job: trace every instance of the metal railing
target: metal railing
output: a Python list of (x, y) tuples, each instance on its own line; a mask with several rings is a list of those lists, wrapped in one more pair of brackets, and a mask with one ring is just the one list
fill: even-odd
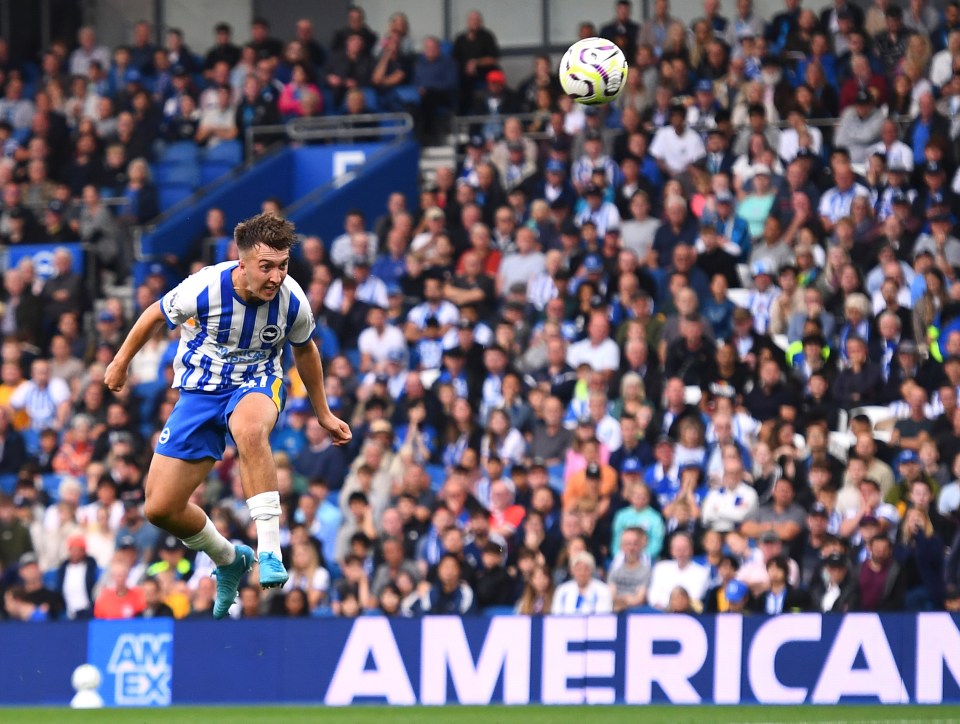
[(248, 160), (252, 159), (258, 138), (276, 138), (281, 135), (289, 141), (297, 143), (322, 142), (342, 142), (360, 139), (383, 141), (405, 137), (415, 128), (411, 114), (400, 112), (394, 113), (372, 113), (347, 116), (323, 116), (294, 119), (284, 124), (261, 126), (252, 126), (245, 129), (245, 144)]

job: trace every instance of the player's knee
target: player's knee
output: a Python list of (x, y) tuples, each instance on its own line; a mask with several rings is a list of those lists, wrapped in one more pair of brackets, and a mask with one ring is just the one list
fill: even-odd
[(173, 512), (168, 504), (155, 498), (148, 497), (144, 505), (144, 515), (151, 524), (158, 527), (163, 528), (165, 523), (169, 522)]
[(259, 420), (251, 420), (234, 425), (231, 433), (240, 452), (246, 454), (269, 453), (269, 436), (270, 430), (268, 426)]

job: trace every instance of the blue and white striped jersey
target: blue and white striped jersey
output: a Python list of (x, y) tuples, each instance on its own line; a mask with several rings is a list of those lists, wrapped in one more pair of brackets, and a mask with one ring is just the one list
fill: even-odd
[(261, 375), (282, 375), (280, 358), (285, 341), (300, 346), (311, 341), (315, 323), (307, 298), (298, 283), (288, 275), (278, 294), (269, 302), (245, 303), (235, 293), (231, 277), (237, 262), (229, 261), (201, 269), (162, 297), (160, 306), (171, 328), (181, 324), (181, 337), (174, 361), (174, 387), (206, 391), (214, 391), (236, 388)]

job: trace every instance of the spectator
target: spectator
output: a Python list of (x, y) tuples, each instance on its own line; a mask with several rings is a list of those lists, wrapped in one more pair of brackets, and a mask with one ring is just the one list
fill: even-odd
[(374, 65), (364, 46), (364, 37), (358, 33), (351, 33), (346, 39), (343, 49), (335, 51), (327, 67), (326, 82), (333, 91), (335, 105), (339, 106), (342, 102), (349, 89), (370, 87)]
[(94, 617), (98, 619), (128, 619), (136, 617), (144, 612), (146, 608), (146, 597), (143, 589), (137, 586), (129, 587), (127, 578), (130, 572), (128, 567), (118, 561), (111, 565), (109, 573), (109, 581), (97, 597), (94, 607)]
[(693, 543), (688, 533), (682, 532), (672, 536), (669, 544), (670, 559), (658, 561), (653, 567), (648, 595), (649, 605), (664, 611), (669, 608), (674, 589), (678, 587), (683, 588), (690, 600), (701, 601), (706, 593), (709, 582), (709, 570), (693, 561)]
[(484, 19), (479, 11), (474, 10), (468, 13), (465, 30), (456, 36), (452, 50), (452, 57), (456, 62), (460, 72), (461, 108), (466, 109), (470, 102), (473, 94), (484, 80), (490, 82), (489, 73), (498, 68), (500, 52), (497, 40), (493, 33), (484, 26)]
[(226, 62), (230, 69), (237, 65), (241, 57), (241, 49), (232, 42), (232, 29), (229, 23), (221, 22), (214, 26), (214, 45), (207, 51), (203, 65), (204, 75), (208, 75), (219, 62)]
[(554, 594), (550, 613), (572, 615), (586, 615), (610, 613), (613, 611), (613, 599), (610, 587), (594, 577), (596, 566), (594, 557), (585, 551), (573, 555), (570, 560), (570, 568), (571, 580), (558, 586)]
[(413, 612), (423, 615), (468, 615), (476, 612), (477, 604), (472, 588), (462, 578), (462, 563), (456, 555), (448, 553), (441, 557), (437, 566), (437, 582), (431, 586), (427, 592), (418, 598)]
[(844, 613), (858, 610), (860, 606), (860, 596), (859, 585), (850, 571), (848, 561), (841, 553), (832, 553), (824, 559), (825, 572), (822, 578), (815, 578), (811, 585), (811, 596), (813, 600), (814, 610), (822, 612)]
[(196, 142), (200, 145), (215, 146), (221, 142), (236, 139), (238, 130), (236, 124), (235, 109), (231, 102), (231, 86), (224, 84), (217, 87), (217, 103), (215, 107), (204, 109), (201, 115), (195, 138)]
[(86, 26), (78, 30), (77, 38), (79, 46), (71, 53), (69, 63), (69, 72), (71, 76), (86, 76), (91, 62), (98, 62), (101, 68), (106, 68), (110, 66), (110, 51), (104, 46), (97, 46), (95, 32), (92, 27)]

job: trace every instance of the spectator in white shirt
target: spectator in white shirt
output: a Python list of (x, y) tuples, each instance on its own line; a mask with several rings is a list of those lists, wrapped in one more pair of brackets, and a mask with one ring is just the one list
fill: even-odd
[(621, 222), (621, 217), (616, 205), (603, 199), (603, 188), (590, 184), (583, 190), (586, 204), (582, 210), (577, 214), (576, 223), (581, 226), (588, 221), (592, 221), (596, 227), (598, 235), (603, 237), (609, 229), (618, 229)]
[(368, 312), (367, 317), (368, 326), (358, 337), (358, 348), (361, 356), (360, 363), (361, 371), (366, 372), (374, 369), (381, 371), (385, 367), (390, 351), (399, 350), (406, 358), (407, 346), (402, 330), (391, 324), (387, 324), (386, 310), (380, 306), (372, 306)]
[(69, 64), (70, 76), (87, 76), (91, 61), (97, 61), (101, 68), (108, 69), (111, 65), (111, 55), (108, 47), (96, 45), (96, 38), (94, 29), (88, 25), (78, 30), (78, 39), (79, 47), (71, 53)]
[(724, 457), (724, 470), (721, 477), (721, 487), (710, 490), (704, 499), (702, 506), (702, 520), (705, 527), (725, 533), (736, 530), (745, 519), (756, 512), (758, 505), (758, 497), (755, 489), (744, 481), (742, 461), (739, 456)]
[(683, 588), (692, 600), (701, 601), (706, 593), (710, 580), (710, 573), (708, 568), (693, 561), (693, 541), (687, 532), (678, 532), (673, 535), (670, 541), (670, 550), (671, 560), (663, 560), (656, 563), (653, 568), (648, 595), (648, 604), (663, 611), (668, 609), (672, 591), (678, 586)]
[(235, 111), (231, 101), (231, 87), (226, 83), (217, 88), (217, 103), (215, 107), (203, 110), (195, 139), (197, 143), (211, 147), (215, 146), (221, 142), (235, 139), (238, 133), (235, 118)]
[(31, 368), (31, 378), (19, 386), (10, 397), (9, 404), (15, 410), (25, 410), (30, 420), (31, 429), (38, 431), (48, 428), (61, 429), (70, 411), (70, 392), (65, 380), (51, 377), (49, 361), (38, 359), (33, 362)]
[(372, 263), (376, 257), (378, 249), (378, 239), (376, 235), (365, 231), (365, 218), (363, 212), (353, 208), (347, 212), (344, 219), (344, 233), (336, 237), (331, 244), (330, 253), (330, 260), (336, 267), (343, 269), (356, 255), (365, 254)]
[(856, 182), (853, 170), (847, 160), (841, 159), (835, 163), (834, 177), (835, 186), (827, 190), (820, 199), (818, 212), (826, 234), (832, 234), (836, 223), (841, 219), (850, 215), (852, 200), (858, 195), (870, 196), (869, 191), (865, 186)]
[(675, 103), (670, 110), (670, 124), (658, 130), (651, 143), (649, 154), (657, 161), (664, 172), (670, 175), (680, 175), (692, 164), (705, 156), (705, 147), (700, 134), (686, 127), (686, 107), (681, 103)]
[(551, 613), (563, 615), (586, 615), (611, 613), (613, 609), (612, 593), (608, 585), (594, 577), (596, 565), (593, 555), (584, 550), (572, 556), (570, 564), (571, 579), (558, 587), (554, 594)]
[(593, 370), (613, 372), (618, 369), (620, 364), (620, 349), (614, 340), (609, 337), (610, 327), (606, 315), (598, 311), (591, 314), (587, 329), (588, 337), (570, 346), (567, 352), (567, 363), (574, 369), (578, 368), (580, 364), (587, 363)]
[(867, 157), (877, 153), (884, 153), (888, 172), (894, 168), (901, 168), (907, 172), (912, 172), (914, 168), (913, 150), (898, 138), (898, 125), (895, 120), (888, 118), (883, 121), (880, 130), (880, 140), (868, 149)]

